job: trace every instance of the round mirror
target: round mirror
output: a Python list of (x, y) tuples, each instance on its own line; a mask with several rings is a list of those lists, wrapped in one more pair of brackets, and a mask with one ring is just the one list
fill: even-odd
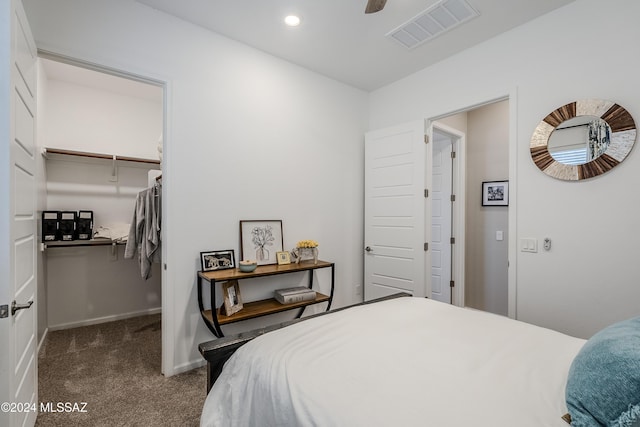
[(610, 101), (593, 99), (577, 101), (563, 106), (555, 110), (542, 120), (532, 135), (530, 148), (533, 161), (546, 174), (558, 179), (569, 180), (578, 180), (590, 178), (605, 173), (624, 160), (631, 150), (636, 138), (636, 128), (632, 117), (624, 108)]

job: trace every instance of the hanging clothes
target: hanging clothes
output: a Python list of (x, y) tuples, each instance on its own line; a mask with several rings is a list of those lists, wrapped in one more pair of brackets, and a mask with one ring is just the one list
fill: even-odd
[(153, 262), (160, 262), (161, 254), (161, 184), (158, 183), (153, 186), (138, 193), (136, 200), (134, 212), (125, 249), (125, 258), (134, 258), (137, 254), (139, 262), (141, 274), (142, 278), (147, 279), (151, 277), (152, 273), (151, 267)]

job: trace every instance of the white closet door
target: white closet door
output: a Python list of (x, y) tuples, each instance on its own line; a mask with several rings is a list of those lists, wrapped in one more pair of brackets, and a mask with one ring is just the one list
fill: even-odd
[[(0, 340), (4, 348), (0, 354), (0, 402), (11, 402), (17, 405), (30, 405), (28, 411), (16, 406), (12, 412), (0, 411), (0, 426), (34, 426), (37, 413), (37, 375), (36, 268), (37, 226), (36, 203), (36, 157), (35, 130), (36, 108), (36, 49), (21, 2), (17, 0), (1, 3), (0, 20), (10, 25), (0, 25), (0, 55), (3, 69), (10, 77), (8, 86), (0, 89), (0, 117), (9, 119), (0, 128), (3, 132), (0, 144), (0, 192), (2, 211), (0, 215), (0, 259), (2, 264), (0, 282), (0, 306), (8, 306), (8, 316), (0, 319)], [(12, 313), (12, 302), (27, 305), (31, 302), (34, 306)]]

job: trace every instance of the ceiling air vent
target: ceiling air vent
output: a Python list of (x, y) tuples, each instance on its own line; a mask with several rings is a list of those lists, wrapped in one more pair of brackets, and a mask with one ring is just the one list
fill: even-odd
[(388, 36), (408, 49), (411, 49), (444, 33), (479, 15), (465, 0), (441, 0), (436, 3), (407, 22), (387, 34)]

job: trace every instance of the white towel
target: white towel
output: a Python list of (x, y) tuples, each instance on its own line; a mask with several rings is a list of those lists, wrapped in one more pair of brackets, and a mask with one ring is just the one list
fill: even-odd
[(126, 242), (129, 234), (130, 224), (120, 223), (114, 223), (112, 224), (98, 225), (94, 231), (93, 239), (107, 239), (112, 240), (118, 242)]

